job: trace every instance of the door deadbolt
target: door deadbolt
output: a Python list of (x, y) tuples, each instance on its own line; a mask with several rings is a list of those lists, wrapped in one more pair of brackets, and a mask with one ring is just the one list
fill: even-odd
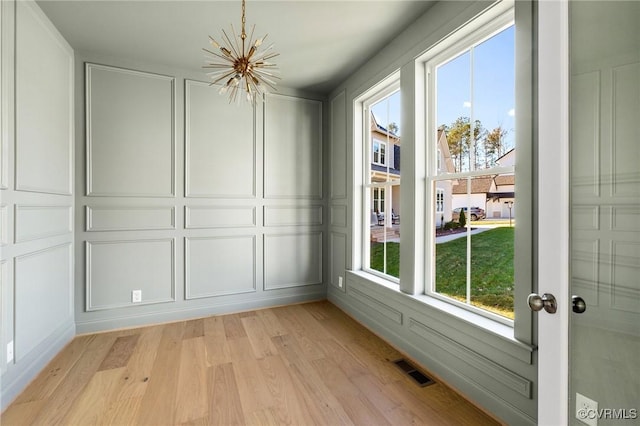
[(535, 293), (533, 293), (528, 296), (527, 301), (529, 306), (532, 311), (537, 312), (543, 309), (547, 312), (551, 314), (556, 313), (557, 309), (557, 305), (555, 297), (551, 294), (545, 293), (541, 296)]

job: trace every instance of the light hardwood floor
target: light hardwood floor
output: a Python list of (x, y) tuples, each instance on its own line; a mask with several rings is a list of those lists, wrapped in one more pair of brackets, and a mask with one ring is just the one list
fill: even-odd
[(124, 424), (155, 425), (193, 424), (246, 425), (279, 424), (300, 425), (492, 425), (499, 424), (442, 383), (420, 388), (392, 362), (402, 355), (327, 301), (207, 318), (127, 330), (80, 336), (74, 339), (3, 413), (0, 422), (3, 426), (35, 424), (58, 425)]

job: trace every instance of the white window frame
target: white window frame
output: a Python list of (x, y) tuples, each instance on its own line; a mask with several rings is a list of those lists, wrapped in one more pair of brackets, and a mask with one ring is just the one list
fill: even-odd
[[(372, 163), (378, 165), (383, 166), (387, 166), (387, 143), (383, 141), (376, 139), (372, 139)], [(378, 146), (378, 150), (376, 150), (376, 145)], [(382, 157), (382, 160), (379, 159)]]
[[(383, 188), (385, 193), (385, 209), (389, 212), (380, 212), (385, 214), (385, 220), (392, 217), (392, 208), (388, 195), (392, 193), (392, 187), (400, 185), (400, 178), (390, 179), (385, 182), (371, 182), (370, 178), (372, 170), (371, 164), (380, 164), (373, 162), (373, 145), (371, 113), (371, 107), (379, 101), (400, 91), (400, 72), (395, 72), (359, 97), (356, 101), (357, 110), (361, 111), (360, 126), (356, 122), (354, 126), (359, 128), (354, 137), (362, 139), (362, 184), (360, 188), (360, 195), (362, 200), (361, 229), (361, 267), (362, 271), (381, 278), (394, 287), (399, 288), (400, 279), (371, 268), (370, 263), (371, 208), (373, 204), (371, 188)], [(385, 149), (385, 166), (390, 173), (387, 158), (388, 153)], [(387, 143), (383, 141), (375, 140), (385, 144), (387, 148), (391, 144), (391, 140)], [(386, 266), (386, 246), (384, 263)]]
[[(464, 179), (471, 177), (515, 172), (515, 166), (484, 169), (459, 173), (441, 173), (439, 169), (439, 162), (437, 145), (436, 100), (436, 85), (434, 72), (437, 66), (459, 56), (471, 48), (480, 44), (514, 24), (514, 11), (511, 7), (507, 12), (502, 13), (480, 27), (473, 25), (461, 29), (457, 32), (455, 41), (445, 40), (434, 47), (421, 58), (425, 70), (426, 104), (427, 117), (425, 129), (427, 147), (426, 172), (426, 215), (427, 231), (425, 242), (425, 284), (424, 289), (425, 295), (438, 299), (506, 325), (513, 327), (515, 321), (494, 313), (454, 299), (445, 295), (435, 292), (435, 237), (434, 233), (436, 218), (436, 208), (429, 203), (436, 201), (436, 182), (441, 180)], [(467, 286), (471, 285), (469, 275), (467, 281)], [(467, 185), (469, 192), (471, 185)]]

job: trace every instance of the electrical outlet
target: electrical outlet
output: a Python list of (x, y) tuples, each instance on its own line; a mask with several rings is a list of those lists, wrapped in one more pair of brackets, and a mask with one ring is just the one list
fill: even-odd
[(582, 422), (590, 426), (597, 426), (598, 420), (598, 403), (595, 401), (588, 398), (580, 393), (576, 393), (576, 412), (575, 416)]
[(133, 290), (132, 293), (132, 303), (138, 303), (142, 302), (142, 290)]
[(344, 277), (340, 276), (338, 278), (338, 284), (339, 288), (343, 288), (343, 278)]
[(15, 342), (11, 341), (7, 344), (7, 362), (8, 364), (12, 362), (14, 358), (14, 343)]

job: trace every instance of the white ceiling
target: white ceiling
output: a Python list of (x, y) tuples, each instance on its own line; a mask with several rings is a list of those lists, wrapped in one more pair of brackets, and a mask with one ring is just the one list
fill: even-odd
[[(282, 1), (248, 0), (246, 7), (247, 31), (255, 23), (257, 37), (266, 33), (280, 55), (274, 60), (280, 69), (281, 85), (325, 94), (335, 87), (429, 8), (435, 2), (431, 0), (413, 1), (395, 0), (361, 1), (357, 0), (343, 1)], [(238, 30), (241, 14), (241, 0), (227, 1), (145, 0), (141, 1), (91, 0), (70, 1), (40, 0), (38, 4), (74, 49), (172, 66), (204, 73), (202, 66), (204, 62), (203, 47), (208, 47), (208, 35), (218, 39), (222, 29), (229, 30), (231, 24)]]

